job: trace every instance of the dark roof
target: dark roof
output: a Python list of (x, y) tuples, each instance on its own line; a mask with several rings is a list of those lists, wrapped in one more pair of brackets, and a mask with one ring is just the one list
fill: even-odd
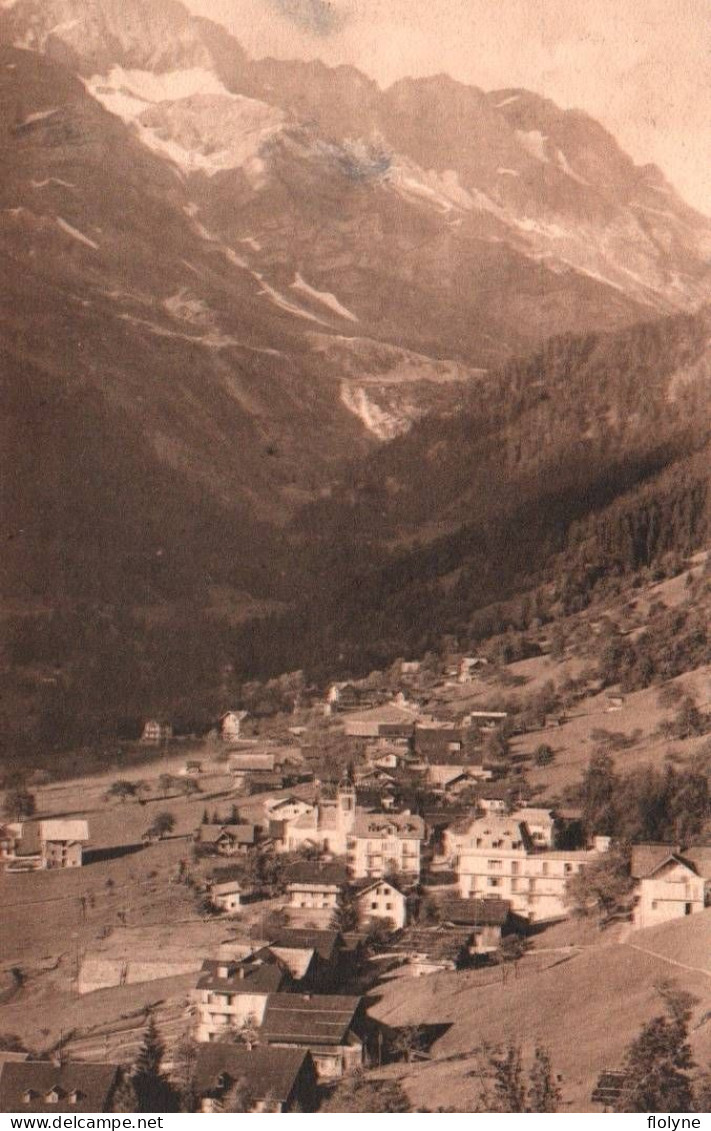
[(197, 829), (197, 835), (201, 843), (217, 843), (224, 835), (241, 844), (254, 844), (256, 829), (254, 825), (246, 824), (210, 824), (200, 824)]
[(341, 940), (340, 934), (336, 931), (321, 930), (304, 928), (285, 928), (272, 938), (270, 945), (279, 948), (310, 949), (316, 951), (323, 960), (327, 961), (332, 960)]
[[(22, 1062), (5, 1062), (0, 1073), (0, 1112), (40, 1111), (56, 1113), (63, 1112), (103, 1112), (107, 1109), (119, 1070), (117, 1065), (75, 1062), (68, 1062), (59, 1066), (49, 1061), (43, 1062), (27, 1060)], [(60, 1088), (58, 1102), (47, 1102), (46, 1097), (54, 1087)], [(69, 1102), (70, 1093), (76, 1093), (76, 1102)], [(31, 1095), (29, 1102), (24, 1101), (27, 1093)]]
[(234, 1081), (245, 1079), (249, 1086), (256, 1094), (256, 1098), (261, 1099), (268, 1094), (283, 1103), (291, 1098), (300, 1072), (309, 1053), (302, 1049), (259, 1047), (249, 1049), (235, 1044), (205, 1043), (199, 1045), (194, 1075), (194, 1087), (200, 1097), (206, 1095), (218, 1088), (220, 1079), (224, 1074)]
[(299, 883), (337, 885), (341, 885), (346, 882), (348, 875), (346, 867), (338, 863), (325, 863), (304, 861), (293, 865), (287, 872), (286, 877), (287, 883)]
[[(282, 986), (285, 976), (280, 966), (275, 960), (271, 962), (246, 960), (241, 962), (235, 961), (206, 959), (203, 964), (197, 983), (197, 989), (214, 989), (220, 991), (267, 994), (278, 991)], [(222, 967), (227, 967), (229, 972), (227, 977), (220, 976), (217, 971)]]
[(650, 875), (665, 861), (673, 855), (678, 855), (681, 848), (677, 845), (658, 843), (650, 843), (648, 844), (638, 844), (633, 846), (631, 861), (631, 874), (633, 878), (640, 879)]
[(353, 1027), (362, 999), (354, 996), (282, 994), (269, 995), (259, 1035), (269, 1043), (292, 1042), (307, 1045), (341, 1045), (345, 1043), (349, 1032)]
[(442, 920), (457, 924), (476, 926), (504, 926), (510, 914), (510, 904), (507, 900), (487, 899), (483, 900), (473, 899), (455, 899), (444, 901), (441, 905)]

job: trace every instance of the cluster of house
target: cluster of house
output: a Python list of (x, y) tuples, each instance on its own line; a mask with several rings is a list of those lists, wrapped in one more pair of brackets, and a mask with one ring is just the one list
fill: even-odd
[(19, 872), (43, 869), (73, 868), (82, 866), (84, 850), (89, 840), (88, 822), (84, 819), (68, 818), (54, 818), (36, 821), (15, 822), (0, 826), (0, 861), (7, 872)]
[[(317, 1070), (310, 1052), (299, 1046), (268, 1044), (252, 1047), (242, 1044), (207, 1043), (199, 1045), (192, 1080), (193, 1088), (203, 1111), (230, 1111), (230, 1099), (239, 1095), (243, 1109), (255, 1112), (280, 1112), (313, 1111), (316, 1105)], [(25, 1054), (0, 1052), (0, 1112), (43, 1113), (49, 1116), (116, 1111), (115, 1101), (126, 1072), (118, 1064), (54, 1060), (34, 1061)]]
[[(159, 746), (172, 741), (177, 736), (174, 724), (164, 719), (152, 718), (145, 721), (142, 731), (140, 740), (144, 745)], [(230, 710), (223, 713), (218, 720), (215, 728), (223, 741), (230, 743), (238, 741), (241, 737), (241, 730), (242, 724), (248, 716), (248, 712), (241, 710)], [(185, 737), (196, 737), (186, 733)]]

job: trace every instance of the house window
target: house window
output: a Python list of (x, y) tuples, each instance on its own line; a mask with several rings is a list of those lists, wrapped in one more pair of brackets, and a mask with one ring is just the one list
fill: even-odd
[(393, 906), (392, 902), (386, 902), (385, 906), (386, 910), (392, 910)]
[(547, 877), (548, 873), (548, 863), (543, 861), (542, 866), (542, 875)]
[(371, 905), (371, 910), (377, 910), (378, 908), (378, 903), (376, 902), (372, 902)]
[(487, 877), (488, 886), (493, 888), (500, 886), (500, 879), (497, 877)]

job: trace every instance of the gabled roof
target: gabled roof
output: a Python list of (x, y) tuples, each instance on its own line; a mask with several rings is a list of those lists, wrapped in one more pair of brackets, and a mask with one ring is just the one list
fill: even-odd
[(48, 819), (40, 821), (40, 839), (45, 841), (85, 842), (89, 840), (89, 829), (87, 820), (62, 818), (60, 819)]
[[(4, 1062), (0, 1074), (0, 1111), (5, 1112), (39, 1111), (56, 1113), (71, 1112), (101, 1112), (107, 1109), (119, 1070), (116, 1064), (72, 1062), (57, 1065), (49, 1061), (42, 1062), (25, 1060), (21, 1062)], [(48, 1103), (46, 1097), (56, 1088), (59, 1101)], [(74, 1092), (76, 1102), (71, 1102), (70, 1096)]]
[(456, 925), (481, 926), (504, 926), (510, 914), (510, 904), (507, 900), (485, 899), (454, 899), (443, 902), (440, 909), (443, 921), (452, 923)]
[(385, 725), (413, 723), (419, 712), (418, 708), (411, 708), (389, 703), (360, 712), (354, 712), (349, 715), (348, 722), (361, 722)]
[(401, 889), (388, 879), (382, 877), (374, 880), (362, 880), (354, 884), (354, 898), (357, 900), (365, 896), (370, 892), (382, 885), (387, 885), (395, 894), (400, 895), (403, 899), (406, 898)]
[(705, 879), (711, 879), (711, 846), (698, 846), (684, 851), (683, 856), (684, 861), (688, 862), (692, 865), (699, 876)]
[(314, 950), (324, 961), (332, 961), (342, 940), (339, 932), (304, 928), (286, 928), (279, 931), (272, 939), (270, 945), (280, 949), (292, 949)]
[(194, 1086), (199, 1096), (205, 1096), (218, 1088), (221, 1078), (227, 1077), (235, 1082), (244, 1079), (259, 1100), (269, 1094), (282, 1104), (291, 1097), (299, 1075), (309, 1054), (304, 1049), (274, 1048), (262, 1046), (250, 1049), (235, 1044), (205, 1043), (199, 1045), (194, 1074)]
[(421, 817), (412, 814), (392, 813), (369, 813), (358, 811), (354, 822), (353, 835), (360, 838), (379, 837), (392, 833), (402, 839), (424, 839), (425, 833), (424, 823)]
[(325, 995), (273, 994), (268, 998), (263, 1021), (260, 1030), (260, 1036), (268, 1043), (292, 1042), (304, 1045), (343, 1045), (355, 1023), (355, 1018), (361, 1003), (361, 998), (353, 996)]
[(229, 768), (231, 772), (266, 772), (270, 773), (275, 770), (276, 760), (274, 753), (254, 753), (246, 752), (242, 753), (231, 754), (229, 761)]
[(660, 843), (637, 844), (632, 848), (631, 867), (631, 876), (636, 879), (641, 879), (651, 875), (664, 863), (669, 859), (680, 854), (680, 846), (676, 845)]
[[(278, 991), (282, 987), (285, 975), (280, 965), (274, 960), (270, 961), (256, 960), (235, 961), (206, 959), (203, 963), (197, 983), (197, 989), (211, 989), (225, 992), (266, 994)], [(228, 970), (227, 977), (221, 976), (219, 970), (226, 966)]]
[(256, 829), (254, 825), (244, 824), (215, 824), (211, 823), (198, 826), (198, 836), (201, 843), (216, 843), (224, 837), (230, 838), (240, 844), (255, 844)]
[(338, 863), (322, 863), (317, 861), (311, 862), (306, 861), (295, 864), (286, 872), (286, 880), (288, 884), (316, 884), (339, 887), (346, 883), (348, 875), (345, 865)]

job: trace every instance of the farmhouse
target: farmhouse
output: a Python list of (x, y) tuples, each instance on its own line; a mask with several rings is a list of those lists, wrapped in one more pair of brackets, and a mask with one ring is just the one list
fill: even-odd
[(145, 745), (160, 745), (173, 739), (173, 728), (171, 724), (154, 719), (150, 719), (145, 722), (141, 736), (141, 742)]
[(198, 825), (194, 835), (195, 842), (207, 849), (211, 849), (219, 855), (228, 856), (247, 853), (258, 844), (260, 837), (260, 831), (258, 826), (251, 824), (219, 824), (210, 823)]
[(219, 724), (219, 730), (222, 740), (228, 742), (234, 742), (240, 738), (242, 724), (248, 716), (248, 711), (231, 710), (226, 712), (220, 717)]
[(239, 1093), (249, 1111), (254, 1113), (274, 1112), (313, 1111), (316, 1105), (316, 1075), (313, 1061), (308, 1051), (295, 1048), (248, 1047), (230, 1043), (220, 1043), (199, 1046), (194, 1076), (194, 1085), (203, 1113), (219, 1112), (229, 1109), (230, 1099)]
[(407, 920), (407, 903), (405, 895), (390, 880), (375, 880), (366, 882), (358, 887), (354, 899), (360, 926), (367, 926), (377, 922), (392, 921), (395, 929), (403, 929)]
[(35, 845), (38, 845), (41, 862), (40, 866), (48, 869), (81, 867), (83, 858), (83, 846), (90, 840), (87, 820), (68, 818), (54, 818), (40, 821), (22, 826), (22, 837), (24, 851), (35, 851)]
[(682, 853), (679, 846), (664, 844), (644, 844), (634, 846), (632, 854), (631, 875), (638, 881), (636, 902), (633, 917), (635, 928), (642, 928), (703, 911), (707, 905), (711, 891), (711, 847), (691, 848)]
[(214, 1041), (229, 1028), (238, 1029), (250, 1020), (261, 1024), (269, 993), (290, 988), (291, 978), (285, 969), (273, 959), (251, 955), (240, 961), (225, 959), (208, 959), (204, 961), (193, 995), (197, 1014), (196, 1040), (201, 1041)]
[(421, 868), (421, 844), (425, 837), (424, 822), (421, 817), (405, 813), (368, 813), (358, 811), (352, 832), (348, 838), (348, 860), (351, 876), (356, 879), (383, 877), (391, 873), (397, 873), (419, 876)]
[(445, 901), (441, 904), (440, 911), (442, 922), (453, 927), (466, 927), (471, 929), (470, 952), (478, 954), (488, 954), (498, 950), (502, 936), (512, 925), (511, 906), (508, 901), (499, 899), (459, 899)]
[(338, 985), (342, 970), (343, 939), (338, 931), (313, 928), (298, 928), (288, 927), (279, 931), (263, 951), (258, 951), (256, 957), (270, 956), (269, 960), (278, 962), (301, 988), (327, 992)]
[(222, 911), (230, 913), (239, 909), (241, 905), (242, 887), (238, 879), (211, 881), (208, 888), (209, 895), (213, 904)]
[[(390, 703), (351, 715), (345, 720), (344, 731), (346, 735), (352, 737), (376, 739), (381, 736), (381, 728), (393, 726), (414, 725), (418, 712), (417, 708), (401, 706)], [(389, 739), (393, 736), (386, 733), (382, 734)]]
[(303, 862), (293, 866), (287, 874), (288, 911), (305, 912), (315, 911), (326, 912), (329, 918), (337, 910), (342, 892), (347, 882), (347, 871), (345, 866), (337, 863)]
[(50, 1114), (84, 1112), (106, 1112), (111, 1110), (111, 1102), (120, 1078), (120, 1068), (113, 1064), (69, 1062), (58, 1064), (51, 1061), (24, 1061), (3, 1062), (0, 1071), (0, 1112), (44, 1112)]
[(282, 994), (270, 995), (259, 1033), (260, 1040), (270, 1047), (295, 1047), (311, 1052), (319, 1079), (336, 1079), (361, 1067), (364, 1062), (363, 1011), (361, 998), (338, 995)]

